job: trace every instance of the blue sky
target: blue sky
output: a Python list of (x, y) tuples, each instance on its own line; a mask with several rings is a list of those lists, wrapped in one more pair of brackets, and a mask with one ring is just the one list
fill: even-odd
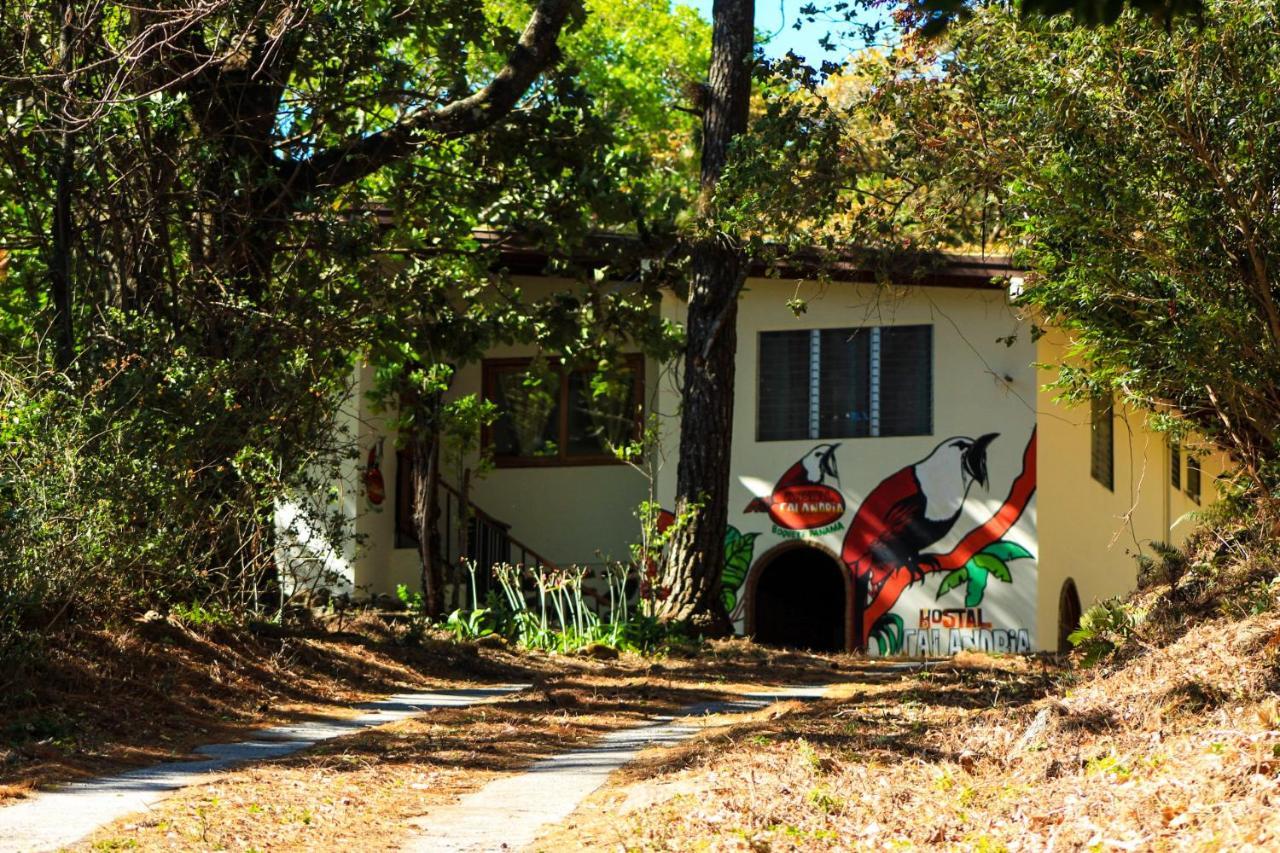
[[(812, 24), (804, 24), (799, 31), (793, 28), (801, 8), (808, 0), (756, 0), (756, 29), (767, 35), (773, 36), (766, 47), (766, 52), (771, 56), (780, 56), (791, 50), (804, 57), (815, 66), (825, 59), (843, 59), (843, 55), (827, 53), (819, 44), (819, 40), (828, 30), (828, 26), (821, 20)], [(675, 0), (696, 9), (708, 20), (711, 16), (712, 0)]]

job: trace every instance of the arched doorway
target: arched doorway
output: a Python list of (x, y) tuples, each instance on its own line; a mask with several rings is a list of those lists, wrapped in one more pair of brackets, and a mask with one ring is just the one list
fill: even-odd
[(1074, 647), (1067, 637), (1079, 627), (1082, 610), (1079, 596), (1073, 579), (1069, 578), (1064, 582), (1060, 592), (1059, 609), (1058, 642), (1057, 646), (1059, 654), (1068, 654)]
[(848, 594), (844, 572), (838, 561), (823, 550), (807, 545), (780, 548), (774, 556), (765, 555), (748, 583), (748, 631), (758, 643), (819, 651), (842, 651), (846, 649), (847, 611)]

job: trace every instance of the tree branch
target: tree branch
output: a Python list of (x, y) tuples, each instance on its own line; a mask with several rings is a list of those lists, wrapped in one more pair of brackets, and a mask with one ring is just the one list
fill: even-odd
[(490, 127), (510, 112), (540, 74), (559, 58), (557, 39), (568, 18), (581, 10), (581, 0), (540, 0), (507, 63), (485, 87), (471, 95), (436, 109), (424, 108), (414, 111), (395, 124), (379, 132), (349, 140), (335, 147), (318, 153), (307, 160), (284, 167), (284, 203), (292, 206), (318, 191), (348, 185), (408, 155), (427, 138), (445, 139), (475, 133)]

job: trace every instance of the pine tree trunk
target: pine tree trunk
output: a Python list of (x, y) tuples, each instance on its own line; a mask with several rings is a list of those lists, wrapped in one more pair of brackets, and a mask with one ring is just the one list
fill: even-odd
[(75, 339), (72, 312), (72, 191), (75, 174), (72, 133), (70, 128), (72, 55), (73, 49), (73, 7), (69, 2), (60, 5), (62, 20), (58, 43), (60, 58), (60, 69), (65, 78), (64, 89), (68, 97), (62, 108), (59, 159), (56, 175), (51, 254), (49, 266), (51, 299), (54, 310), (54, 329), (56, 341), (56, 367), (62, 371), (68, 370), (74, 358)]
[(439, 490), (439, 443), (437, 434), (429, 433), (424, 436), (415, 437), (412, 449), (412, 471), (414, 516), (413, 520), (418, 541), (422, 570), (422, 595), (425, 615), (435, 618), (441, 615), (443, 608), (443, 573), (441, 563), (438, 496)]
[(675, 514), (681, 518), (690, 507), (699, 506), (690, 523), (677, 529), (659, 593), (658, 612), (666, 620), (689, 620), (706, 635), (725, 635), (732, 629), (719, 592), (727, 520), (736, 346), (737, 300), (745, 278), (747, 259), (734, 237), (718, 230), (710, 203), (734, 138), (746, 130), (751, 86), (754, 0), (715, 0), (713, 11), (713, 47), (703, 124), (701, 171), (701, 226), (691, 250), (692, 278), (689, 295)]

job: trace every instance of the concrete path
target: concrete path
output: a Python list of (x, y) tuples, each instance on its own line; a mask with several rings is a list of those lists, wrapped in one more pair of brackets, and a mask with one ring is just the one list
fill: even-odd
[(610, 733), (590, 747), (556, 755), (533, 764), (527, 771), (498, 779), (451, 805), (428, 814), (429, 828), (403, 846), (408, 853), (453, 853), (457, 851), (515, 851), (531, 846), (543, 829), (566, 819), (588, 795), (601, 786), (613, 771), (632, 761), (644, 748), (677, 744), (699, 731), (698, 719), (707, 714), (752, 712), (781, 700), (819, 698), (826, 690), (825, 686), (788, 688), (745, 694), (738, 701), (706, 703), (686, 707), (678, 716), (656, 718), (651, 723)]
[(72, 844), (104, 825), (126, 815), (146, 810), (175, 790), (207, 780), (211, 775), (241, 764), (284, 756), (332, 738), (414, 716), (435, 708), (465, 706), (527, 688), (528, 684), (404, 694), (356, 706), (362, 713), (354, 717), (280, 726), (257, 731), (253, 740), (200, 747), (194, 751), (205, 758), (191, 761), (168, 763), (83, 782), (72, 783), (0, 809), (0, 853), (40, 853)]

